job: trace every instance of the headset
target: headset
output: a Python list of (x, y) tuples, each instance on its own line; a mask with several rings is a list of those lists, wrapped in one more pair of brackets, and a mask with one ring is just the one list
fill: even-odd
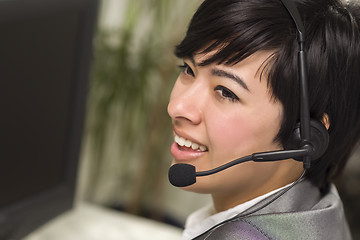
[(329, 135), (327, 129), (320, 121), (310, 118), (307, 74), (306, 63), (305, 40), (305, 28), (297, 8), (292, 0), (280, 0), (287, 10), (296, 26), (298, 34), (297, 39), (299, 47), (298, 56), (298, 69), (300, 100), (300, 120), (296, 125), (288, 141), (284, 142), (284, 150), (256, 153), (236, 159), (217, 168), (206, 171), (197, 172), (193, 165), (182, 163), (175, 164), (170, 167), (168, 175), (171, 184), (178, 187), (183, 187), (191, 185), (195, 183), (197, 177), (205, 176), (217, 173), (238, 164), (249, 161), (261, 162), (272, 161), (277, 161), (291, 158), (295, 160), (303, 162), (304, 171), (301, 177), (303, 177), (306, 170), (310, 168), (313, 161), (321, 157), (325, 152), (328, 146), (329, 140)]
[[(305, 29), (298, 10), (292, 0), (280, 0), (289, 13), (296, 26), (298, 33), (298, 42), (299, 46), (298, 57), (298, 71), (299, 79), (300, 101), (300, 122), (297, 123), (290, 139), (284, 144), (285, 149), (289, 149), (296, 148), (301, 149), (312, 148), (311, 153), (303, 158), (304, 169), (309, 169), (311, 166), (311, 161), (318, 159), (324, 154), (328, 146), (329, 140), (329, 135), (327, 129), (319, 120), (310, 118), (309, 100), (308, 93), (308, 85), (306, 63), (306, 54), (304, 49), (305, 41)], [(295, 160), (301, 161), (301, 159), (297, 159)]]

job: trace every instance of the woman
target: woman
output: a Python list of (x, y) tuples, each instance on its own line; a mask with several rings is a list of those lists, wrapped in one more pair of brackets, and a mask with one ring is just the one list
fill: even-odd
[(325, 153), (311, 161), (311, 166), (303, 177), (303, 162), (289, 158), (281, 161), (245, 162), (208, 176), (197, 177), (195, 183), (182, 188), (188, 191), (212, 194), (213, 205), (207, 206), (192, 214), (187, 220), (183, 239), (351, 239), (343, 211), (342, 203), (332, 182), (341, 172), (360, 135), (360, 103), (359, 99), (360, 85), (360, 41), (358, 8), (351, 3), (342, 3), (336, 0), (230, 0), (205, 0), (193, 17), (184, 40), (176, 47), (175, 54), (184, 61), (181, 72), (172, 91), (168, 108), (173, 125), (175, 140), (171, 147), (175, 165), (184, 163), (193, 165), (197, 172), (216, 168), (233, 160), (253, 153), (283, 150), (287, 146), (301, 115), (298, 65), (299, 37), (296, 19), (290, 15), (286, 5), (295, 3), (305, 28), (305, 45), (310, 117), (319, 121), (329, 136), (328, 148), (324, 148)]

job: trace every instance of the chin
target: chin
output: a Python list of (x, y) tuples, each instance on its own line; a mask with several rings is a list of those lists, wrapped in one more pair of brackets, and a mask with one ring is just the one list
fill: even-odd
[(206, 181), (204, 180), (206, 179), (200, 179), (198, 177), (196, 183), (193, 184), (189, 186), (185, 187), (180, 187), (181, 189), (185, 191), (197, 193), (202, 194), (212, 194), (214, 191), (214, 186), (212, 186), (210, 182)]

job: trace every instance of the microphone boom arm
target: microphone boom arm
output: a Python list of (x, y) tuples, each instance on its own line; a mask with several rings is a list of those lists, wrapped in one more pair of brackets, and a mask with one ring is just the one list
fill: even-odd
[(297, 158), (311, 155), (312, 149), (306, 148), (301, 148), (303, 149), (291, 150), (286, 150), (276, 151), (264, 152), (256, 153), (240, 158), (237, 159), (225, 164), (213, 169), (206, 171), (204, 171), (196, 172), (196, 177), (210, 175), (221, 171), (238, 164), (245, 162), (252, 161), (257, 162), (276, 161), (288, 159), (293, 158)]

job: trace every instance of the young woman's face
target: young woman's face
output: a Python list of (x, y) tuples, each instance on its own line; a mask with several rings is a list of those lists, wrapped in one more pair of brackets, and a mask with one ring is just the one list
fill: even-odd
[[(208, 58), (212, 53), (195, 55), (192, 59), (184, 59), (184, 65), (172, 91), (168, 107), (168, 112), (172, 120), (174, 135), (174, 142), (171, 147), (171, 152), (174, 158), (174, 163), (187, 163), (195, 166), (197, 171), (209, 170), (243, 156), (258, 152), (277, 150), (281, 149), (281, 145), (274, 140), (281, 126), (282, 114), (282, 104), (271, 98), (267, 84), (266, 73), (260, 78), (262, 69), (271, 53), (265, 51), (256, 53), (235, 65), (220, 65), (212, 64), (204, 66), (198, 66), (201, 62)], [(263, 163), (246, 162), (210, 176), (198, 177), (196, 183), (184, 189), (192, 191), (207, 193), (217, 193), (238, 191), (244, 193), (258, 187), (263, 188), (265, 184), (275, 185), (272, 178), (276, 172), (280, 171), (281, 162)]]

